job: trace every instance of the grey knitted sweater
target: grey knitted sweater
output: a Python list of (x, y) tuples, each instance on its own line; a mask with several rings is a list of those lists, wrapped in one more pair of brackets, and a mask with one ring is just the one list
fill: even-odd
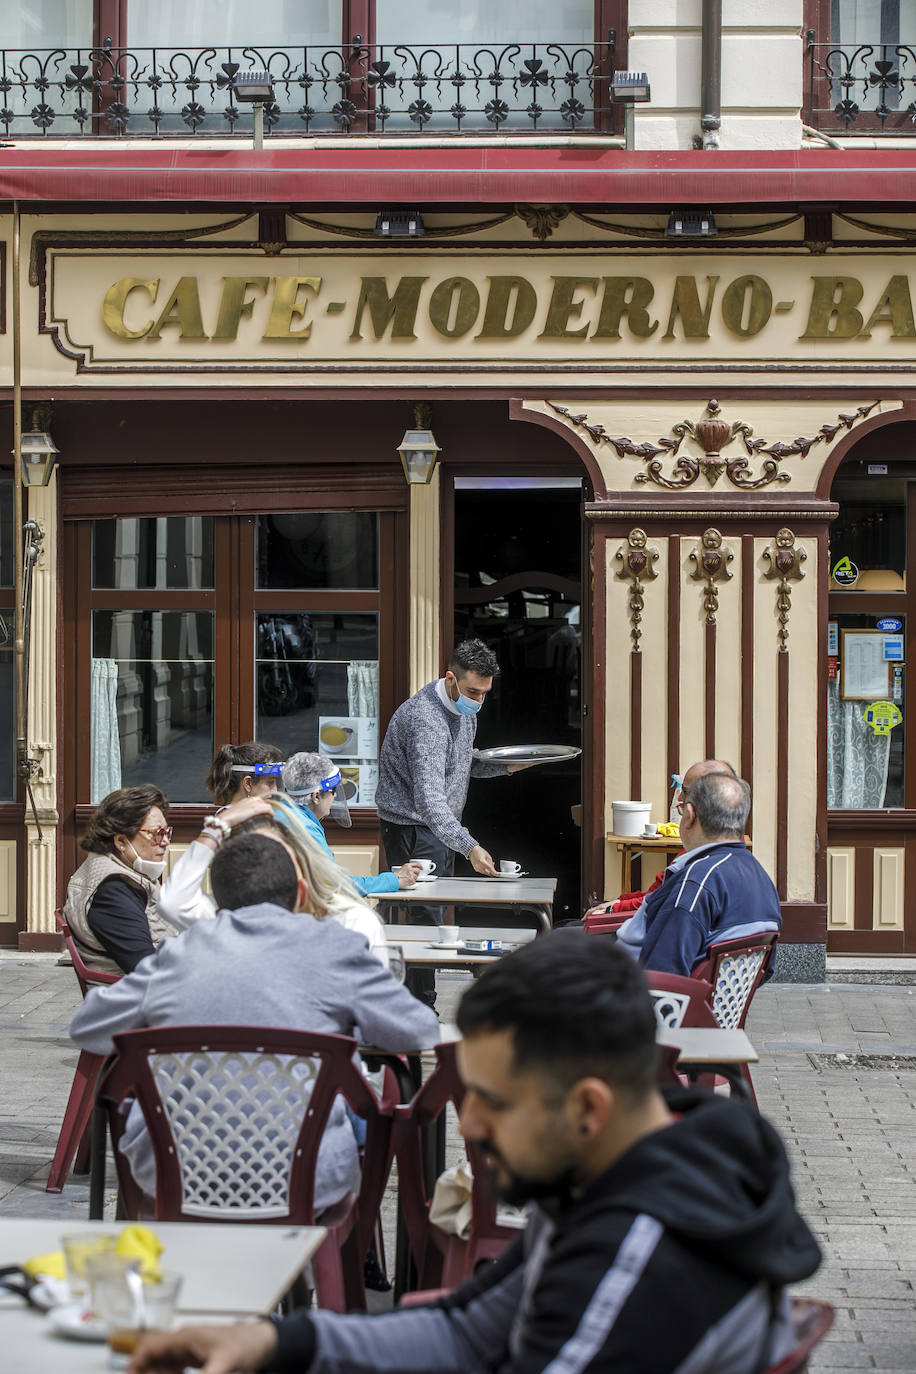
[(460, 822), (471, 776), (501, 776), (507, 773), (506, 765), (485, 763), (474, 758), (473, 750), (477, 724), (476, 716), (463, 716), (449, 711), (440, 698), (435, 680), (418, 691), (395, 711), (381, 747), (376, 802), (381, 819), (403, 825), (423, 825), (432, 831), (446, 846), (467, 856), (478, 842)]

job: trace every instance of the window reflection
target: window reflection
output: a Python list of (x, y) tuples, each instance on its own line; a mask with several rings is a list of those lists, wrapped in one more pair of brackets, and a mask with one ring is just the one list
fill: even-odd
[(94, 611), (92, 621), (91, 748), (91, 801), (96, 802), (116, 788), (149, 781), (161, 787), (174, 803), (204, 800), (204, 781), (213, 753), (213, 616), (210, 612), (136, 611)]
[(376, 589), (378, 585), (378, 521), (375, 512), (309, 512), (258, 516), (256, 529), (257, 549), (257, 587), (266, 590), (297, 589)]
[(210, 516), (120, 518), (93, 521), (93, 587), (122, 590), (143, 589), (210, 589), (214, 584), (213, 547), (213, 521)]

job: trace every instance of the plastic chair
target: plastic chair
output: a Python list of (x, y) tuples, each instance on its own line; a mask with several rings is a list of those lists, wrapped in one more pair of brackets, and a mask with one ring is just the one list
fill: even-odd
[[(72, 1161), (75, 1174), (87, 1173), (89, 1166), (89, 1127), (98, 1081), (105, 1062), (105, 1057), (82, 1051), (79, 1057), (46, 1187), (48, 1193), (60, 1193), (63, 1189)], [(117, 982), (122, 974), (88, 969), (77, 947), (71, 930), (59, 909), (54, 913), (58, 929), (62, 935), (84, 998), (92, 986), (107, 985)]]
[(398, 1167), (399, 1197), (409, 1242), (417, 1273), (417, 1287), (422, 1290), (453, 1287), (471, 1274), (481, 1262), (497, 1257), (518, 1232), (496, 1223), (496, 1205), (487, 1188), (487, 1170), (481, 1151), (471, 1142), (465, 1142), (473, 1177), (471, 1234), (466, 1240), (443, 1231), (428, 1219), (432, 1198), (424, 1177), (421, 1132), (434, 1124), (451, 1103), (458, 1110), (465, 1092), (457, 1070), (454, 1042), (436, 1046), (437, 1066), (409, 1103), (394, 1109), (394, 1149)]
[(702, 979), (645, 970), (646, 976), (659, 1030), (663, 1031), (687, 1027), (714, 1027), (718, 1024), (713, 1014), (711, 1003), (713, 989), (710, 983)]
[[(125, 1120), (118, 1106), (129, 1096), (136, 1097), (146, 1122), (156, 1163), (155, 1220), (200, 1220), (325, 1226), (328, 1234), (312, 1261), (320, 1305), (340, 1312), (364, 1308), (363, 1263), (381, 1203), (391, 1157), (391, 1111), (395, 1103), (388, 1076), (381, 1103), (353, 1061), (357, 1042), (350, 1037), (241, 1025), (141, 1029), (113, 1037), (117, 1056), (99, 1088), (99, 1100), (108, 1115), (125, 1215), (136, 1220), (142, 1196), (117, 1145)], [(349, 1194), (316, 1217), (314, 1206), (315, 1168), (325, 1125), (338, 1093), (368, 1123), (360, 1192)]]
[(836, 1311), (830, 1304), (817, 1300), (798, 1297), (791, 1299), (792, 1320), (796, 1343), (783, 1359), (764, 1370), (762, 1374), (798, 1374), (807, 1368), (808, 1357), (816, 1345), (822, 1340), (832, 1327)]
[[(707, 979), (713, 986), (712, 1008), (718, 1025), (730, 1029), (744, 1029), (753, 996), (766, 976), (775, 955), (778, 932), (771, 931), (731, 940), (725, 940), (711, 946), (704, 961), (693, 970), (692, 977)], [(756, 1107), (756, 1098), (749, 1068), (744, 1064), (742, 1071), (752, 1100)]]

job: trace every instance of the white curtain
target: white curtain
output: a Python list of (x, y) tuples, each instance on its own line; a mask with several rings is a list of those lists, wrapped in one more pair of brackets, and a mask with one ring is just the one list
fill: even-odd
[(378, 713), (379, 669), (378, 661), (353, 660), (348, 664), (347, 675), (348, 713), (350, 716), (377, 717)]
[(117, 707), (118, 669), (117, 662), (112, 659), (93, 659), (91, 666), (91, 764), (90, 799), (94, 804), (121, 787), (121, 762)]
[(874, 809), (884, 807), (890, 747), (890, 735), (877, 735), (863, 718), (868, 702), (842, 699), (839, 694), (839, 682), (835, 678), (827, 683), (828, 762), (828, 808)]

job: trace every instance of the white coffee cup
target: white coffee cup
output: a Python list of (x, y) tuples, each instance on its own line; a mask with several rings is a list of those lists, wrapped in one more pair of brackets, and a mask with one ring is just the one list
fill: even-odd
[(445, 945), (456, 946), (460, 941), (460, 929), (456, 926), (444, 925), (439, 928), (439, 943)]
[(517, 875), (521, 873), (521, 864), (517, 862), (508, 860), (500, 860), (499, 865), (499, 870), (502, 875), (507, 876)]
[(644, 835), (648, 838), (656, 837), (658, 832), (657, 824), (651, 823), (646, 823), (644, 827)]
[(420, 871), (419, 877), (430, 876), (436, 869), (436, 863), (430, 859), (424, 858), (412, 858), (408, 861), (414, 865), (419, 865)]

